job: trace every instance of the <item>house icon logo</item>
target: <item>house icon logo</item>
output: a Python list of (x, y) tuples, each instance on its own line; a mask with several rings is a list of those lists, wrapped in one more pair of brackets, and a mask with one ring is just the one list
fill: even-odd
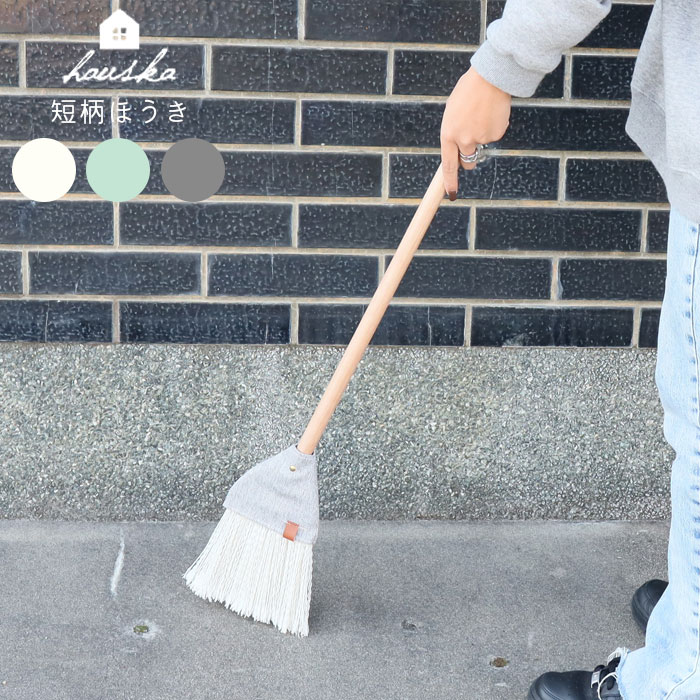
[(100, 50), (128, 49), (139, 49), (139, 24), (125, 12), (120, 9), (115, 11), (112, 15), (100, 24)]

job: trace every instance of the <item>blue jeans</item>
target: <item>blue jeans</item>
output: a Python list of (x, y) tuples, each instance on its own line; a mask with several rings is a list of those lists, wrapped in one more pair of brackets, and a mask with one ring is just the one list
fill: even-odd
[(698, 411), (700, 402), (700, 224), (687, 219), (671, 206), (669, 226), (665, 288), (660, 315), (655, 379), (664, 412), (663, 435), (675, 452), (670, 481), (672, 511), (668, 547), (668, 586), (649, 618), (644, 646), (633, 651), (624, 647), (618, 669), (618, 684), (623, 700), (700, 700), (700, 420)]

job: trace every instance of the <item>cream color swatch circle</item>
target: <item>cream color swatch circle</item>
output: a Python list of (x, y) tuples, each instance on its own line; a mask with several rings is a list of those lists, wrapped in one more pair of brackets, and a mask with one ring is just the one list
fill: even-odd
[(21, 193), (30, 199), (40, 202), (46, 202), (56, 200), (66, 194), (74, 183), (76, 174), (76, 163), (71, 151), (63, 144), (53, 139), (45, 138), (39, 138), (28, 142), (19, 149), (13, 160), (12, 173), (15, 184)]

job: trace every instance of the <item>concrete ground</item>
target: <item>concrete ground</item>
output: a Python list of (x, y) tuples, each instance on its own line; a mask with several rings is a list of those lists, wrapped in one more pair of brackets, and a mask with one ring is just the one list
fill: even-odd
[(309, 638), (292, 638), (192, 595), (181, 576), (205, 544), (215, 522), (79, 522), (32, 520), (0, 520), (0, 567), (3, 593), (0, 599), (0, 699), (17, 700), (232, 700), (358, 699), (523, 700), (531, 680), (544, 671), (593, 667), (618, 645), (636, 648), (644, 641), (631, 616), (628, 602), (636, 587), (649, 577), (666, 577), (667, 521), (568, 522), (564, 521), (442, 521), (387, 522), (324, 521), (314, 552), (314, 575)]

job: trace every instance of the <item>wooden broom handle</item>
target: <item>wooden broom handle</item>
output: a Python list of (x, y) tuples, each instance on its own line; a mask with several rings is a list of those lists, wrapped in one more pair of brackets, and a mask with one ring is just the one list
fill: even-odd
[(441, 165), (439, 166), (395, 253), (357, 327), (334, 373), (297, 446), (298, 451), (307, 454), (313, 453), (328, 423), (377, 328), (423, 237), (445, 195)]

